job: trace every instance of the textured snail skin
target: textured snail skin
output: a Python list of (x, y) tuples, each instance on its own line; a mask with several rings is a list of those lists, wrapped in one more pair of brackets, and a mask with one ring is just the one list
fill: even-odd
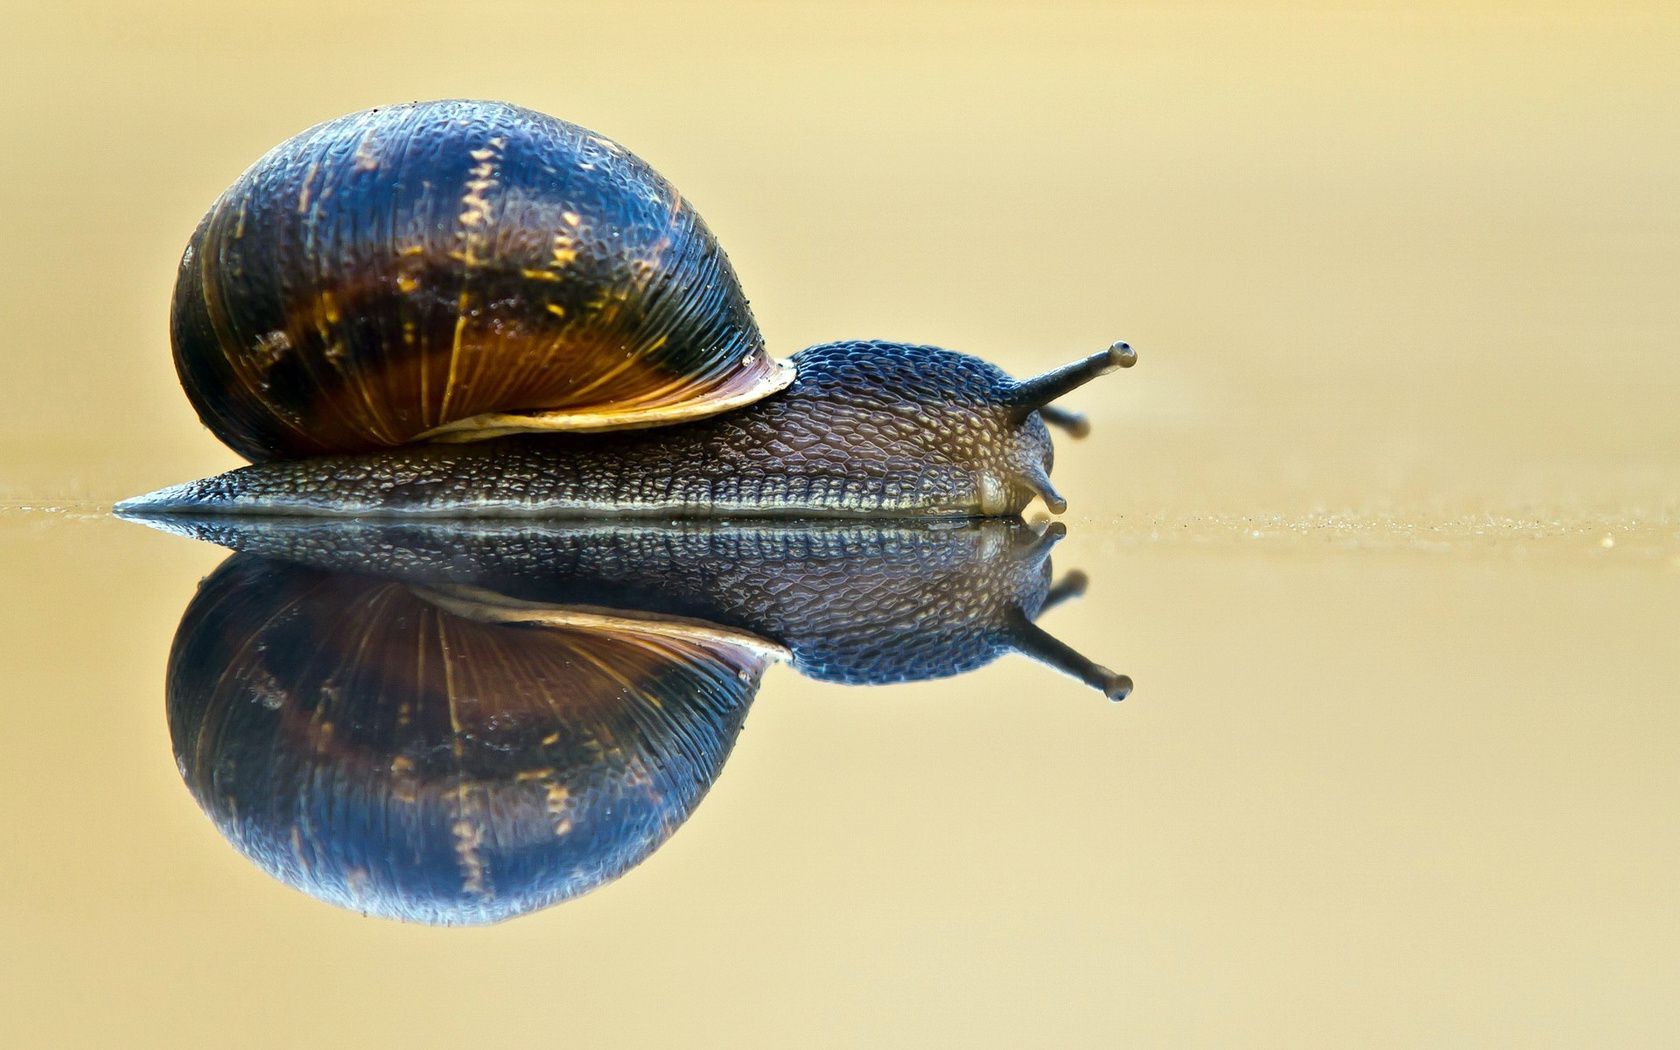
[(852, 684), (882, 684), (947, 677), (975, 669), (1017, 648), (1019, 621), (1037, 619), (1050, 589), (1050, 551), (1065, 533), (1059, 526), (1040, 531), (1016, 522), (986, 520), (952, 525), (807, 523), (720, 526), (708, 523), (557, 527), (493, 522), (475, 526), (425, 522), (268, 519), (230, 516), (158, 519), (161, 527), (239, 551), (337, 573), (362, 574), (432, 589), (467, 588), (541, 606), (577, 606), (703, 621), (752, 634), (787, 650), (793, 666), (810, 678)]
[(812, 347), (793, 356), (798, 378), (786, 390), (720, 416), (664, 428), (596, 434), (525, 435), (461, 444), (418, 444), (374, 453), (267, 462), (157, 492), (117, 505), (125, 514), (216, 513), (341, 515), (530, 516), (648, 515), (665, 516), (993, 516), (1018, 514), (1046, 482), (1052, 459), (1050, 436), (1037, 411), (1017, 420), (1000, 398), (1014, 383), (1005, 372), (974, 357), (936, 348), (872, 342), (845, 342)]

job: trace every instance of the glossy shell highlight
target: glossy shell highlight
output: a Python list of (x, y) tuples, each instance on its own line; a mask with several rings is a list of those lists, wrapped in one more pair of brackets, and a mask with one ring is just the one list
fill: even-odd
[(654, 426), (710, 415), (762, 398), (792, 382), (792, 370), (769, 358), (729, 260), (691, 206), (647, 164), (615, 143), (568, 122), (503, 102), (443, 101), (378, 108), (323, 123), (274, 148), (241, 176), (206, 213), (183, 256), (172, 305), (172, 338), (179, 379), (202, 420), (223, 442), (252, 461), (379, 449), (422, 439), (471, 439), (527, 430), (603, 430)]

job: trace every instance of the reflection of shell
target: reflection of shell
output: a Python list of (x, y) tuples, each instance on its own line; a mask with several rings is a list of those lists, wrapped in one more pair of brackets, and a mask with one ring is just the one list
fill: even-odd
[(168, 699), (171, 732), (181, 773), (201, 806), (235, 845), (273, 875), (318, 897), (359, 911), (432, 923), (482, 923), (515, 915), (577, 895), (623, 873), (668, 837), (704, 795), (731, 748), (773, 650), (740, 633), (587, 615), (595, 627), (557, 625), (553, 609), (537, 617), (460, 594), (429, 599), (403, 583), (330, 573), (237, 554), (208, 579), (183, 617), (169, 662)]
[(791, 382), (792, 372), (769, 358), (728, 260), (694, 210), (655, 171), (620, 146), (566, 122), (503, 102), (445, 101), (386, 107), (341, 117), (305, 131), (262, 157), (210, 208), (187, 247), (175, 290), (172, 325), (176, 363), (183, 385), (204, 422), (229, 446), (252, 460), (368, 450), (401, 444), (440, 428), (477, 437), (519, 429), (615, 429), (712, 414), (763, 396)]

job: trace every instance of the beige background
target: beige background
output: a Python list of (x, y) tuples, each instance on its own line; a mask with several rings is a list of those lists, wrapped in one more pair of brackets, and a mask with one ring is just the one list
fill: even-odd
[[(1, 311), (11, 342), (0, 356), (0, 628), (13, 756), (0, 766), (0, 1037), (10, 1045), (1251, 1045), (1664, 1045), (1680, 1025), (1674, 626), (1680, 615), (1680, 17), (1671, 5), (1541, 4), (430, 4), (14, 4), (0, 36)], [(193, 419), (167, 361), (166, 306), (180, 247), (210, 200), (261, 151), (315, 121), (391, 100), (460, 95), (503, 97), (597, 128), (646, 157), (694, 200), (731, 255), (775, 348), (859, 335), (943, 343), (1030, 373), (1127, 337), (1142, 362), (1081, 396), (1096, 433), (1062, 449), (1056, 481), (1074, 506), (1060, 560), (1092, 574), (1092, 594), (1045, 625), (1135, 677), (1138, 695), (1117, 709), (1020, 660), (950, 683), (850, 692), (774, 670), (719, 787), (667, 847), (617, 886), (538, 916), (486, 931), (433, 931), (358, 919), (273, 884), (220, 841), (178, 784), (162, 719), (161, 667), (177, 615), (219, 552), (104, 518), (111, 500), (236, 464)]]

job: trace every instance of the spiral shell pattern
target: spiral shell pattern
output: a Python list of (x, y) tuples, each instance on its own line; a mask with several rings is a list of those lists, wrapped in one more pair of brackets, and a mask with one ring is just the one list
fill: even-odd
[(172, 307), (172, 339), (179, 378), (203, 421), (227, 445), (253, 461), (372, 450), (427, 439), (471, 439), (527, 430), (604, 430), (654, 426), (710, 415), (763, 397), (791, 383), (792, 371), (769, 357), (729, 261), (690, 204), (648, 165), (615, 143), (576, 125), (506, 103), (456, 100), (385, 107), (330, 120), (286, 141), (255, 163), (211, 206), (183, 255)]

